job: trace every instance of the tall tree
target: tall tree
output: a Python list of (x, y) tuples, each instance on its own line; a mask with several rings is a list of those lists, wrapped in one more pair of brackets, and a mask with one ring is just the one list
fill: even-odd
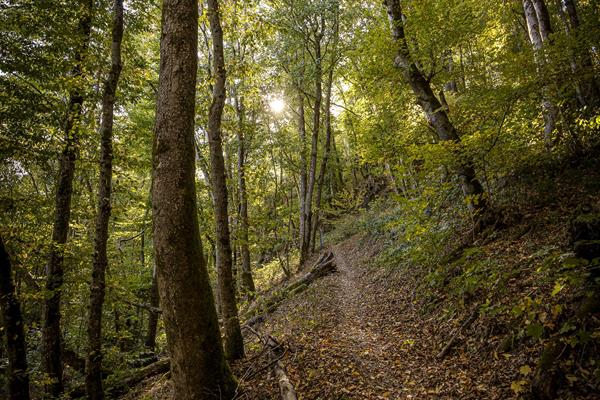
[(239, 241), (240, 239), (241, 267), (241, 280), (240, 285), (243, 291), (252, 298), (255, 287), (252, 275), (250, 262), (249, 237), (248, 203), (246, 183), (246, 163), (245, 165), (246, 153), (245, 118), (245, 108), (243, 96), (236, 96), (235, 100), (236, 110), (238, 121), (237, 137), (238, 141), (238, 179), (240, 230)]
[(312, 206), (314, 190), (316, 182), (318, 148), (321, 123), (322, 91), (322, 73), (323, 69), (322, 64), (322, 43), (325, 33), (325, 19), (323, 14), (320, 15), (314, 15), (309, 19), (312, 32), (309, 42), (313, 44), (313, 52), (312, 57), (315, 63), (314, 82), (314, 94), (313, 117), (310, 154), (304, 211), (305, 226), (304, 235), (302, 238), (301, 255), (300, 259), (302, 264), (309, 257), (312, 229), (313, 210)]
[(9, 396), (10, 400), (29, 400), (30, 396), (29, 389), (29, 377), (27, 361), (26, 341), (24, 331), (20, 304), (15, 292), (15, 288), (13, 283), (11, 261), (1, 236), (0, 237), (0, 309), (2, 310), (3, 324), (6, 334), (6, 342), (8, 353), (8, 382)]
[(299, 202), (299, 234), (300, 264), (301, 266), (307, 258), (305, 244), (305, 239), (308, 226), (306, 219), (307, 197), (307, 169), (306, 146), (306, 132), (305, 109), (305, 100), (300, 81), (297, 88), (297, 114), (298, 136), (300, 148), (299, 163), (299, 184), (298, 188)]
[(154, 244), (160, 296), (170, 355), (174, 397), (179, 400), (205, 399), (213, 397), (231, 399), (235, 390), (235, 383), (224, 357), (216, 312), (207, 269), (204, 261), (199, 231), (196, 201), (195, 175), (194, 127), (198, 40), (198, 3), (193, 0), (164, 0), (162, 8), (162, 30), (160, 50), (160, 68), (153, 154), (153, 176), (152, 191)]
[(60, 158), (59, 173), (56, 191), (53, 229), (50, 250), (46, 267), (46, 289), (48, 293), (44, 308), (44, 319), (42, 332), (43, 340), (43, 370), (47, 374), (49, 382), (46, 386), (46, 394), (51, 397), (58, 397), (63, 391), (62, 339), (61, 326), (61, 292), (64, 278), (63, 263), (63, 248), (67, 241), (71, 211), (71, 202), (80, 125), (84, 97), (82, 85), (84, 76), (84, 63), (91, 33), (93, 9), (93, 0), (80, 0), (79, 4), (81, 15), (78, 28), (78, 34), (80, 41), (74, 56), (75, 65), (72, 74), (76, 81), (75, 88), (70, 94), (64, 126), (64, 132), (65, 144)]
[(327, 76), (324, 110), (325, 114), (324, 122), (325, 128), (325, 140), (322, 157), (317, 180), (317, 189), (315, 201), (315, 207), (312, 237), (312, 251), (314, 251), (316, 244), (316, 234), (318, 229), (321, 204), (323, 188), (325, 180), (325, 176), (327, 171), (332, 141), (332, 118), (331, 110), (332, 90), (334, 82), (334, 73), (339, 57), (338, 52), (339, 30), (339, 4), (336, 3), (333, 25), (334, 25), (332, 41), (333, 41), (331, 52), (332, 54)]
[[(461, 140), (457, 130), (450, 119), (447, 110), (443, 107), (433, 91), (431, 85), (412, 58), (404, 29), (404, 17), (401, 6), (400, 0), (385, 0), (393, 38), (397, 48), (395, 66), (403, 72), (404, 78), (411, 88), (430, 125), (435, 131), (440, 141), (449, 141), (461, 146)], [(475, 211), (478, 222), (486, 222), (481, 218), (487, 218), (488, 205), (485, 192), (476, 175), (472, 160), (457, 153), (457, 159), (456, 171), (459, 178), (463, 193), (467, 197), (470, 207)]]
[(239, 323), (235, 289), (232, 270), (232, 255), (228, 209), (228, 192), (227, 188), (225, 164), (223, 153), (221, 125), (223, 110), (226, 98), (226, 75), (223, 45), (223, 34), (221, 26), (218, 0), (207, 0), (207, 10), (211, 33), (213, 53), (213, 68), (214, 80), (212, 102), (209, 112), (208, 127), (207, 131), (209, 140), (212, 189), (214, 201), (214, 213), (216, 233), (217, 253), (217, 269), (221, 317), (223, 321), (225, 340), (224, 346), (227, 359), (238, 359), (244, 356), (243, 340)]
[(104, 394), (102, 384), (102, 315), (105, 292), (105, 278), (108, 262), (107, 251), (108, 229), (111, 212), (112, 178), (114, 109), (117, 87), (122, 68), (121, 55), (121, 46), (123, 35), (123, 0), (114, 0), (113, 9), (111, 56), (111, 68), (108, 76), (104, 83), (102, 102), (102, 118), (100, 128), (101, 151), (100, 158), (100, 169), (93, 260), (92, 279), (91, 284), (88, 329), (88, 346), (86, 362), (86, 390), (89, 400), (104, 400)]

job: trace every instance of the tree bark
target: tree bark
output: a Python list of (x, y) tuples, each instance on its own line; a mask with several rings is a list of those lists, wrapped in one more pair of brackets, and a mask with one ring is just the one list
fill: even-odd
[(26, 340), (24, 332), (23, 323), (19, 300), (16, 295), (12, 275), (12, 270), (10, 258), (4, 245), (2, 237), (0, 235), (0, 308), (2, 312), (4, 328), (6, 332), (6, 341), (8, 356), (8, 387), (10, 400), (30, 400), (29, 387), (29, 376), (26, 355)]
[(236, 98), (236, 109), (238, 116), (238, 179), (240, 226), (240, 233), (241, 273), (241, 284), (242, 292), (252, 298), (255, 291), (255, 287), (251, 270), (249, 244), (248, 200), (247, 195), (245, 170), (246, 142), (244, 131), (245, 127), (245, 119), (244, 98)]
[(195, 180), (194, 131), (198, 28), (198, 3), (193, 0), (163, 0), (159, 82), (153, 157), (153, 182), (152, 191), (154, 244), (160, 296), (170, 356), (174, 398), (181, 400), (195, 400), (213, 397), (228, 399), (232, 398), (235, 390), (235, 383), (224, 357), (216, 312), (207, 269), (204, 263), (197, 214)]
[(98, 193), (92, 277), (90, 295), (89, 317), (87, 334), (88, 338), (88, 350), (86, 360), (86, 390), (89, 400), (104, 400), (104, 394), (102, 384), (102, 311), (105, 294), (105, 276), (108, 263), (107, 252), (108, 230), (111, 211), (112, 173), (113, 150), (112, 146), (113, 132), (114, 108), (117, 86), (122, 68), (121, 59), (121, 44), (123, 36), (123, 0), (115, 0), (113, 4), (113, 14), (111, 57), (111, 69), (105, 82), (102, 103), (102, 119), (100, 127), (101, 145), (99, 188)]
[(299, 221), (299, 236), (300, 266), (306, 261), (307, 255), (304, 250), (304, 240), (305, 234), (307, 228), (305, 211), (306, 207), (307, 179), (306, 141), (306, 128), (305, 119), (304, 96), (300, 87), (298, 89), (298, 128), (300, 148), (300, 157), (299, 196), (299, 212), (300, 216)]
[(549, 13), (544, 0), (531, 0), (538, 22), (539, 31), (541, 38), (543, 42), (550, 42), (550, 35), (552, 34), (552, 30)]
[(334, 68), (335, 66), (332, 64), (328, 73), (328, 79), (326, 84), (325, 107), (325, 124), (326, 134), (325, 141), (317, 183), (317, 188), (315, 200), (315, 208), (312, 238), (312, 252), (315, 252), (316, 240), (316, 235), (320, 221), (319, 222), (323, 188), (327, 168), (331, 145), (332, 130), (331, 121), (331, 100), (333, 80)]
[[(46, 284), (45, 288), (49, 295), (44, 304), (44, 317), (42, 331), (42, 342), (43, 346), (42, 367), (48, 379), (45, 389), (46, 395), (51, 398), (58, 397), (64, 391), (63, 377), (61, 318), (60, 302), (64, 276), (63, 263), (64, 259), (63, 248), (67, 241), (70, 218), (74, 174), (79, 132), (79, 123), (82, 113), (82, 107), (84, 100), (82, 87), (76, 87), (70, 94), (64, 126), (65, 144), (60, 159), (59, 172), (55, 200), (55, 211), (50, 250), (46, 267)], [(93, 2), (89, 0), (81, 0), (82, 15), (79, 22), (78, 31), (82, 41), (74, 56), (75, 64), (72, 74), (77, 81), (78, 86), (82, 84), (84, 72), (84, 60), (90, 40), (93, 8)]]
[(305, 218), (305, 224), (304, 235), (302, 239), (301, 252), (301, 264), (307, 259), (310, 254), (310, 246), (311, 242), (313, 210), (312, 206), (313, 200), (313, 195), (316, 181), (318, 148), (321, 119), (322, 93), (322, 56), (321, 43), (324, 36), (325, 25), (324, 18), (320, 17), (320, 26), (314, 26), (314, 30), (315, 74), (315, 82), (314, 93), (315, 97), (313, 111), (312, 138), (311, 143), (310, 162), (308, 172), (308, 178), (304, 208)]
[[(549, 20), (545, 6), (538, 1), (532, 0), (523, 0), (523, 5), (530, 41), (534, 50), (535, 61), (539, 70), (546, 62), (543, 52), (544, 41), (547, 40), (550, 31)], [(550, 99), (545, 88), (542, 92), (542, 107), (544, 123), (544, 138), (547, 148), (551, 148), (553, 141), (552, 136), (556, 126), (556, 120), (558, 112), (556, 105)], [(539, 20), (541, 16), (543, 21)]]
[[(397, 46), (397, 55), (395, 61), (395, 66), (402, 70), (405, 79), (416, 96), (417, 102), (424, 112), (429, 123), (441, 141), (449, 141), (461, 146), (461, 140), (455, 127), (450, 120), (449, 115), (435, 95), (428, 81), (412, 59), (404, 32), (403, 17), (400, 0), (386, 0), (387, 11), (391, 26), (393, 38)], [(467, 199), (470, 208), (475, 212), (478, 222), (482, 222), (488, 208), (486, 194), (476, 175), (472, 160), (459, 155), (456, 170), (463, 193)]]
[(215, 82), (213, 88), (213, 98), (209, 113), (208, 128), (213, 196), (214, 196), (217, 257), (217, 269), (221, 317), (223, 321), (225, 339), (224, 344), (225, 354), (228, 359), (238, 359), (244, 356), (243, 340), (239, 323), (236, 299), (235, 286), (232, 273), (232, 254), (228, 214), (228, 193), (226, 184), (225, 167), (222, 144), (221, 122), (226, 95), (226, 76), (223, 46), (223, 35), (220, 20), (218, 0), (208, 0), (208, 15), (212, 39), (213, 51), (213, 71), (215, 75)]

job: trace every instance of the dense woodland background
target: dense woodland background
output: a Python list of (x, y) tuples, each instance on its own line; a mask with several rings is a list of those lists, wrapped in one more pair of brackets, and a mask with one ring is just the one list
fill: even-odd
[[(339, 399), (418, 398), (600, 398), (598, 263), (600, 216), (600, 3), (596, 0), (402, 0), (370, 1), (334, 0), (165, 1), (113, 0), (2, 0), (0, 6), (0, 294), (3, 317), (0, 351), (0, 396), (15, 399), (79, 397), (117, 398), (148, 378), (129, 398), (273, 398)], [(378, 334), (353, 333), (351, 321)], [(360, 365), (356, 358), (377, 357)]]

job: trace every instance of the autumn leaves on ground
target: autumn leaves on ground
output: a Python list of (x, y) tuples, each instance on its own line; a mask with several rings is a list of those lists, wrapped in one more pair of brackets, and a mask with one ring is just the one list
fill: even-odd
[[(555, 189), (561, 194), (562, 203), (535, 190), (526, 192), (536, 200), (514, 205), (505, 218), (511, 225), (477, 240), (467, 237), (446, 244), (444, 262), (428, 272), (425, 266), (412, 264), (407, 258), (407, 246), (403, 247), (401, 256), (392, 261), (385, 255), (395, 241), (377, 234), (377, 223), (384, 224), (395, 211), (389, 199), (377, 203), (372, 210), (338, 220), (329, 244), (321, 252), (333, 251), (337, 271), (318, 280), (303, 292), (285, 299), (255, 330), (277, 339), (284, 349), (281, 359), (300, 399), (513, 399), (525, 397), (539, 369), (540, 358), (552, 338), (561, 337), (563, 354), (554, 361), (558, 383), (556, 399), (595, 399), (600, 378), (596, 373), (599, 319), (587, 316), (572, 327), (569, 316), (579, 308), (586, 295), (578, 279), (586, 274), (582, 265), (573, 265), (571, 234), (572, 211), (583, 199), (598, 201), (597, 187), (590, 192), (571, 179), (581, 171), (573, 170), (557, 178)], [(269, 358), (260, 339), (251, 332), (246, 332), (247, 359), (233, 363), (234, 374), (239, 377), (239, 399), (280, 399), (278, 382), (272, 371), (273, 360)], [(126, 399), (162, 398), (171, 393), (168, 374), (153, 378), (133, 390)], [(589, 341), (580, 337), (584, 329), (591, 334)], [(431, 277), (436, 273), (444, 276), (441, 281)], [(315, 255), (306, 265), (311, 265), (319, 258)], [(289, 282), (284, 279), (277, 287), (285, 287)], [(587, 171), (595, 179), (598, 173)]]
[(579, 400), (600, 398), (600, 9), (596, 0), (0, 0), (0, 397), (12, 400), (117, 399), (231, 400), (236, 399), (488, 399)]

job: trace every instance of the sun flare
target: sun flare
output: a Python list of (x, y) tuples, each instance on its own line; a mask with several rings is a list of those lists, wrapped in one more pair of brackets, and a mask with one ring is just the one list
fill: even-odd
[(278, 98), (277, 98), (270, 100), (270, 108), (272, 112), (277, 113), (281, 113), (285, 108), (285, 103), (282, 99)]

